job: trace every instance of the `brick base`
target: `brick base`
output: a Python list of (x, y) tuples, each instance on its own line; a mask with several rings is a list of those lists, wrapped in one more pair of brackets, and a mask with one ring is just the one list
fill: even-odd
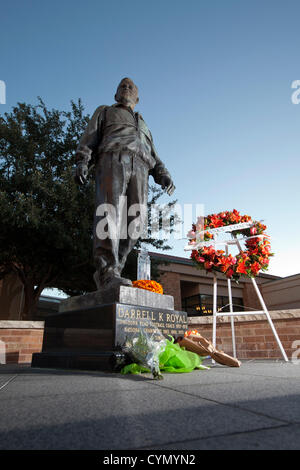
[[(0, 321), (0, 363), (31, 363), (33, 353), (42, 351), (44, 327), (43, 322)], [(235, 318), (235, 331), (237, 354), (238, 359), (281, 359), (282, 356), (271, 329), (264, 315), (252, 315), (248, 316)], [(292, 345), (294, 341), (300, 341), (300, 309), (293, 310), (275, 311), (270, 312), (274, 324), (283, 346), (289, 358), (300, 348), (300, 343)], [(217, 347), (229, 354), (233, 354), (232, 346), (230, 317), (223, 317), (217, 320)], [(189, 317), (189, 329), (198, 329), (205, 338), (212, 339), (212, 317)]]
[(31, 363), (33, 353), (37, 352), (41, 352), (42, 348), (44, 328), (43, 327), (43, 322), (0, 321), (0, 364), (19, 363)]
[[(269, 324), (264, 315), (251, 315), (235, 319), (235, 333), (237, 356), (240, 359), (269, 359), (282, 358), (282, 355)], [(300, 309), (295, 310), (277, 311), (270, 312), (275, 327), (279, 337), (288, 357), (291, 358), (293, 353), (300, 347), (300, 344), (292, 346), (294, 341), (300, 341)], [(230, 317), (223, 317), (217, 320), (217, 326), (216, 347), (231, 355), (233, 354)], [(202, 335), (208, 339), (212, 339), (212, 317), (190, 317), (189, 322), (189, 329), (197, 329)]]

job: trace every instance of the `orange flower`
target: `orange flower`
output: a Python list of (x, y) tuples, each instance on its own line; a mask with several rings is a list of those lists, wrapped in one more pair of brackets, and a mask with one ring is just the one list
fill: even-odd
[(184, 333), (185, 338), (186, 337), (191, 336), (189, 335), (201, 336), (199, 332), (197, 331), (199, 330), (194, 329), (196, 330), (189, 330)]
[[(251, 234), (252, 238), (245, 240), (246, 248), (243, 252), (242, 249), (237, 257), (230, 255), (224, 256), (224, 251), (215, 249), (213, 245), (204, 247), (198, 250), (193, 250), (191, 257), (197, 265), (198, 269), (206, 269), (209, 273), (213, 270), (225, 273), (228, 278), (234, 277), (236, 280), (242, 275), (249, 277), (257, 275), (261, 268), (266, 269), (269, 263), (269, 257), (273, 256), (270, 245), (269, 236), (264, 233), (266, 226), (259, 222), (255, 221), (248, 215), (240, 215), (239, 211), (233, 208), (233, 211), (224, 211), (217, 214), (215, 213), (204, 218), (204, 228), (207, 229), (225, 226), (242, 222), (250, 222), (251, 227), (237, 230), (237, 232), (247, 237)], [(213, 238), (212, 234), (206, 233), (203, 240), (207, 240)], [(197, 233), (198, 228), (193, 223), (193, 229)]]
[(224, 224), (223, 220), (218, 218), (219, 217), (213, 217), (211, 218), (210, 227), (215, 228), (217, 228), (223, 226)]
[(137, 280), (132, 282), (133, 287), (139, 288), (151, 291), (156, 293), (163, 294), (163, 288), (160, 284), (155, 281), (149, 280)]
[(234, 274), (234, 270), (231, 268), (230, 267), (226, 273), (226, 277), (230, 279), (233, 275)]
[(202, 252), (201, 254), (206, 255), (210, 257), (214, 256), (215, 254), (215, 248), (214, 250), (213, 246), (209, 246), (207, 247), (203, 247)]
[(244, 274), (248, 274), (247, 271), (247, 269), (245, 265), (245, 261), (243, 261), (239, 263), (238, 264), (236, 271), (238, 273)]
[(226, 271), (234, 265), (236, 264), (236, 258), (230, 254), (227, 256), (221, 256), (218, 263), (219, 264), (221, 265), (221, 271), (225, 273)]
[(261, 253), (264, 255), (269, 255), (270, 251), (270, 249), (271, 249), (269, 245), (267, 245), (262, 247), (261, 248)]
[(255, 276), (258, 273), (261, 268), (260, 264), (258, 262), (254, 262), (251, 266), (251, 271)]
[(210, 261), (206, 261), (204, 264), (205, 269), (209, 271), (212, 269), (213, 265), (214, 264)]
[(213, 234), (212, 234), (208, 232), (207, 231), (204, 235), (204, 240), (206, 240), (204, 241), (209, 240), (214, 238)]

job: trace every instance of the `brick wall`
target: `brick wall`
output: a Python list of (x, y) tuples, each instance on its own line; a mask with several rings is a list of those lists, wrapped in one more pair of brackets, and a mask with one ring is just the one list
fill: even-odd
[(0, 363), (31, 363), (32, 353), (37, 352), (41, 352), (43, 339), (44, 327), (44, 322), (8, 321), (0, 321)]
[(174, 309), (177, 310), (181, 311), (182, 309), (181, 298), (181, 293), (180, 274), (172, 272), (162, 272), (159, 281), (159, 283), (163, 286), (164, 294), (173, 296), (174, 298)]
[[(254, 288), (252, 284), (253, 283), (246, 283), (245, 281), (243, 288), (243, 300), (244, 306), (256, 309), (256, 310), (260, 310), (262, 309), (261, 305)], [(260, 290), (261, 292), (261, 285), (257, 284)]]
[[(240, 359), (268, 359), (275, 358), (282, 359), (282, 355), (276, 341), (265, 315), (251, 315), (235, 319), (235, 332), (237, 356)], [(291, 358), (292, 354), (300, 345), (292, 347), (293, 342), (300, 339), (300, 309), (295, 310), (275, 311), (270, 312), (276, 330), (288, 357)], [(223, 317), (217, 320), (217, 340), (216, 344), (218, 348), (229, 354), (233, 354), (231, 334), (231, 327), (229, 317)], [(190, 317), (189, 322), (189, 329), (196, 329), (205, 337), (212, 340), (212, 317)]]
[[(44, 322), (0, 321), (0, 363), (31, 363), (32, 353), (41, 352), (43, 339)], [(264, 315), (251, 315), (235, 317), (235, 332), (238, 359), (282, 359), (282, 356), (270, 327)], [(292, 354), (299, 348), (299, 344), (292, 347), (294, 341), (300, 341), (300, 309), (270, 312), (275, 327), (288, 357), (291, 358)], [(223, 317), (217, 320), (217, 347), (232, 355), (231, 325), (229, 317)], [(212, 339), (212, 317), (189, 317), (189, 329), (198, 329), (205, 338)]]

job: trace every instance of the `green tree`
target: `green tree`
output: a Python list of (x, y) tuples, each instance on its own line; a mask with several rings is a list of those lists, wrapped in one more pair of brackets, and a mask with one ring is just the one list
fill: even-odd
[[(94, 183), (92, 175), (86, 185), (79, 187), (74, 180), (74, 157), (78, 142), (87, 124), (89, 117), (85, 115), (81, 101), (71, 103), (71, 111), (49, 110), (40, 98), (37, 106), (20, 103), (12, 109), (12, 113), (5, 113), (0, 119), (0, 203), (1, 219), (0, 242), (0, 279), (14, 271), (24, 285), (24, 306), (21, 319), (33, 319), (39, 297), (44, 288), (57, 287), (71, 296), (94, 290), (92, 252), (92, 234), (94, 203)], [(136, 274), (136, 249), (128, 261), (126, 269), (133, 280)], [(163, 240), (150, 239), (146, 241), (151, 245), (162, 250), (169, 248)], [(162, 192), (156, 188), (152, 193), (151, 203), (157, 201)]]
[(71, 111), (48, 110), (40, 98), (37, 106), (20, 103), (9, 113), (0, 118), (0, 205), (1, 217), (0, 246), (0, 276), (4, 277), (8, 272), (15, 272), (23, 283), (25, 300), (22, 315), (23, 319), (32, 318), (41, 292), (46, 287), (57, 287), (70, 293), (78, 291), (78, 273), (81, 272), (81, 290), (88, 290), (91, 283), (91, 255), (93, 188), (92, 183), (80, 188), (75, 184), (73, 176), (74, 154), (79, 139), (87, 123), (88, 117), (84, 116), (82, 102), (71, 102)]
[[(168, 221), (169, 227), (169, 234), (171, 234), (175, 231), (176, 225), (180, 223), (179, 217), (174, 213), (173, 209), (177, 201), (178, 200), (173, 200), (167, 204), (161, 206), (161, 211), (151, 211), (151, 206), (160, 206), (159, 200), (164, 193), (160, 187), (152, 185), (149, 186), (148, 209), (148, 229), (147, 237), (139, 239), (134, 248), (129, 255), (122, 274), (123, 276), (132, 280), (136, 280), (137, 270), (137, 263), (138, 253), (142, 243), (149, 251), (154, 248), (160, 251), (170, 250), (172, 247), (168, 244), (164, 238), (159, 238), (152, 232), (153, 228), (162, 229), (163, 220)], [(163, 262), (152, 259), (151, 262), (151, 279), (154, 280), (159, 281), (160, 275), (159, 265)], [(164, 262), (163, 264), (168, 264), (168, 262)]]

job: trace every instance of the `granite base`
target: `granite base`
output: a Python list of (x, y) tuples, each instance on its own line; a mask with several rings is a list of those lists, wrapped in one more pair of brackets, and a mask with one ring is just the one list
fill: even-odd
[(110, 304), (115, 302), (124, 304), (137, 305), (141, 307), (149, 307), (173, 310), (174, 308), (174, 300), (173, 296), (160, 294), (143, 289), (120, 285), (113, 288), (110, 287), (92, 292), (85, 295), (70, 297), (64, 300), (60, 303), (59, 310), (61, 313), (80, 309), (84, 309), (100, 305)]
[(178, 311), (128, 304), (115, 303), (96, 306), (52, 315), (46, 318), (42, 353), (33, 354), (32, 367), (46, 367), (94, 370), (113, 370), (118, 357), (126, 341), (139, 333), (142, 328), (146, 328), (148, 333), (154, 333), (156, 327), (166, 337), (171, 336), (175, 337), (183, 336), (188, 327), (187, 313)]

